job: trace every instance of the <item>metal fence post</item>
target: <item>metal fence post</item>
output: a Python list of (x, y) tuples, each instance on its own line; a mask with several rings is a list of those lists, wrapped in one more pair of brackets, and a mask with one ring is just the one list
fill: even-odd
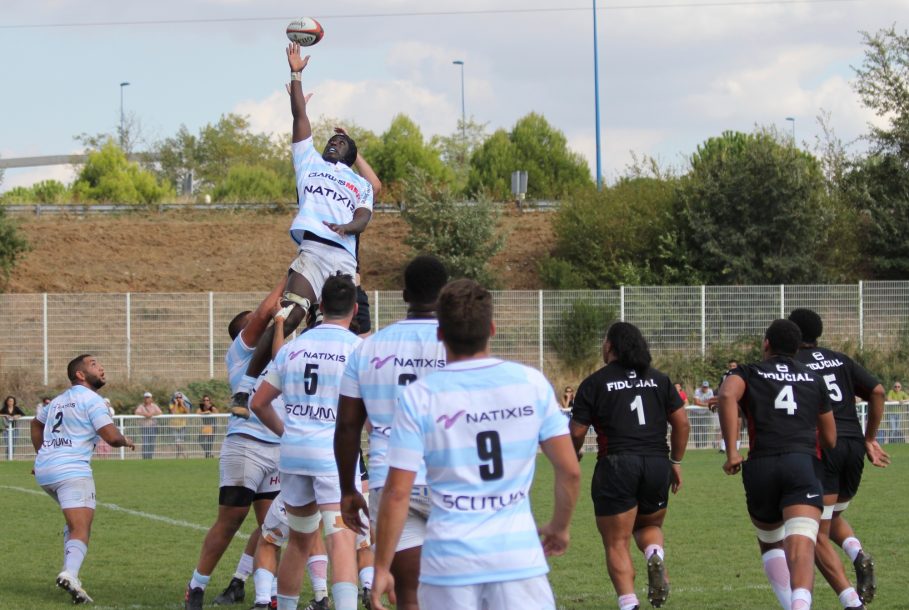
[(126, 371), (128, 381), (131, 377), (131, 295), (128, 291), (125, 296), (126, 331)]
[(780, 319), (785, 318), (785, 285), (781, 283), (780, 288)]
[(620, 321), (625, 321), (625, 287), (623, 284), (620, 288)]
[(42, 307), (43, 311), (42, 320), (43, 344), (43, 382), (46, 387), (49, 383), (49, 365), (48, 342), (48, 316), (47, 293), (42, 293)]
[(13, 445), (13, 430), (12, 425), (9, 425), (6, 430), (7, 438), (7, 459), (12, 462), (14, 450)]
[(700, 285), (701, 307), (701, 348), (701, 353), (702, 359), (706, 354), (706, 289), (705, 285)]
[(860, 349), (864, 349), (864, 310), (863, 287), (863, 281), (858, 281), (859, 325), (859, 345)]
[(538, 340), (539, 362), (539, 370), (542, 372), (544, 368), (543, 349), (543, 291), (539, 289), (538, 294)]
[(379, 329), (379, 291), (375, 289), (374, 294), (374, 317), (373, 332), (377, 332)]
[[(122, 435), (124, 426), (124, 421), (122, 417), (118, 417), (118, 426)], [(119, 449), (120, 457), (121, 460), (125, 460), (125, 447), (122, 445)]]
[(209, 290), (209, 300), (208, 304), (209, 324), (209, 374), (210, 378), (214, 378), (214, 325), (213, 314), (214, 316), (213, 307), (213, 292)]

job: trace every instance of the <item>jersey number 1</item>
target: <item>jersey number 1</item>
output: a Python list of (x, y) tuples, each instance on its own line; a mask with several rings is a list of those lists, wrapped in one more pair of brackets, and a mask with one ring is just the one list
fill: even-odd
[(645, 425), (645, 418), (643, 401), (641, 396), (637, 395), (630, 405), (631, 411), (637, 413), (638, 424), (642, 426)]

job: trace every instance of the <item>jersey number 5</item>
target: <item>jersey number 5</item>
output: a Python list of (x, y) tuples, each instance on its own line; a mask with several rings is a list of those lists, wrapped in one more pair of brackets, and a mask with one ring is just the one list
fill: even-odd
[(304, 390), (307, 395), (313, 395), (316, 393), (318, 384), (318, 376), (317, 372), (318, 368), (318, 364), (312, 364), (310, 363), (305, 365), (303, 380), (304, 378)]
[(503, 469), (502, 452), (499, 434), (497, 431), (487, 431), (478, 433), (476, 437), (478, 458), (489, 463), (479, 465), (479, 473), (482, 480), (487, 481), (501, 479), (504, 473)]

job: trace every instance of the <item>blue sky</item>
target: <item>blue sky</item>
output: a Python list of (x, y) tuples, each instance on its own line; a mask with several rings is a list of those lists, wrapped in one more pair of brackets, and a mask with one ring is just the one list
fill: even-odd
[[(0, 55), (3, 59), (3, 93), (0, 97), (0, 153), (4, 158), (79, 152), (75, 134), (113, 131), (119, 122), (120, 81), (132, 83), (124, 90), (126, 110), (140, 120), (147, 141), (170, 136), (183, 124), (192, 131), (228, 112), (247, 113), (258, 131), (289, 132), (289, 112), (283, 86), (287, 79), (284, 27), (304, 5), (270, 0), (159, 0), (153, 3), (124, 0), (4, 0), (0, 26)], [(697, 6), (697, 0), (599, 2), (600, 80), (604, 176), (613, 180), (631, 160), (630, 151), (655, 156), (665, 163), (679, 165), (706, 139), (728, 129), (750, 131), (757, 123), (790, 130), (786, 117), (795, 117), (796, 139), (811, 144), (817, 132), (816, 115), (827, 110), (837, 135), (847, 142), (861, 135), (874, 116), (861, 106), (852, 88), (853, 66), (862, 62), (860, 30), (877, 31), (907, 12), (905, 0), (879, 0), (745, 3), (738, 6)], [(310, 113), (335, 117), (381, 132), (398, 111), (412, 116), (427, 136), (454, 132), (460, 112), (460, 71), (451, 60), (464, 59), (467, 113), (490, 129), (507, 128), (531, 110), (544, 114), (593, 165), (595, 147), (591, 2), (587, 0), (385, 0), (343, 2), (306, 2), (305, 14), (321, 20), (327, 35), (312, 51), (303, 89), (314, 92)], [(2, 189), (51, 177), (69, 181), (73, 170), (65, 166), (7, 171)], [(236, 22), (74, 27), (6, 27), (41, 24), (252, 18)], [(482, 11), (491, 10), (562, 9), (554, 11), (448, 15), (392, 16), (410, 12)]]

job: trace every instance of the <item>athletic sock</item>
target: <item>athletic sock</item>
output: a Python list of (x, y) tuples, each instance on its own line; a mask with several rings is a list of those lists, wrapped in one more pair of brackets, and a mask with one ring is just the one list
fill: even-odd
[(277, 578), (273, 577), (272, 581), (270, 597), (273, 599), (276, 598), (277, 594)]
[(802, 588), (792, 590), (791, 605), (792, 610), (808, 610), (811, 608), (812, 598), (811, 592), (809, 590)]
[(622, 595), (618, 597), (618, 604), (619, 610), (632, 610), (639, 606), (639, 601), (635, 593), (630, 594)]
[(357, 610), (358, 604), (358, 589), (356, 583), (346, 582), (339, 582), (332, 585), (332, 593), (335, 610)]
[(790, 575), (784, 551), (781, 549), (772, 549), (767, 551), (762, 555), (763, 567), (772, 589), (778, 600), (781, 606), (785, 610), (790, 610), (791, 606), (792, 594), (790, 587)]
[(849, 557), (851, 562), (854, 562), (857, 556), (862, 550), (862, 546), (859, 540), (854, 537), (848, 537), (843, 541), (842, 546), (843, 550)]
[(200, 574), (197, 570), (194, 570), (192, 578), (189, 585), (190, 589), (200, 588), (203, 590), (205, 590), (210, 580), (210, 575), (204, 575)]
[(244, 553), (239, 560), (234, 577), (244, 581), (253, 573), (253, 564), (254, 560), (253, 556)]
[(273, 585), (276, 580), (273, 574), (269, 570), (262, 568), (255, 569), (254, 576), (253, 575), (255, 590), (255, 603), (270, 603)]
[(307, 571), (309, 575), (314, 593), (314, 597), (316, 601), (320, 601), (328, 595), (327, 574), (328, 559), (327, 555), (312, 555), (307, 562)]
[(296, 610), (298, 605), (299, 600), (299, 596), (290, 596), (279, 594), (277, 596), (277, 610)]
[(64, 555), (63, 559), (65, 566), (66, 556), (66, 545), (70, 539), (70, 532), (68, 526), (64, 525), (63, 532), (64, 551)]
[(250, 393), (255, 386), (256, 378), (252, 377), (248, 375), (244, 374), (240, 382), (238, 387), (237, 392), (243, 392)]
[(372, 589), (373, 584), (374, 572), (374, 568), (371, 566), (366, 567), (359, 571), (359, 579), (362, 587)]
[(74, 577), (78, 578), (79, 571), (87, 553), (87, 545), (80, 540), (70, 539), (65, 543), (64, 566), (64, 570)]
[(645, 560), (649, 560), (653, 554), (657, 554), (661, 560), (665, 558), (664, 549), (660, 545), (652, 544), (646, 547), (644, 551), (644, 556)]
[(861, 607), (862, 603), (860, 598), (856, 591), (853, 587), (848, 587), (841, 592), (838, 597), (841, 604), (845, 608)]

